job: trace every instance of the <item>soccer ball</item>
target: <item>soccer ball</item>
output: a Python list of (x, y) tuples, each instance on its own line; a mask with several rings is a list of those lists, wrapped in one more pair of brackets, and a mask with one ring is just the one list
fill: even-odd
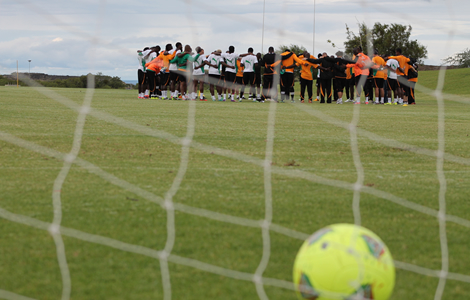
[(304, 242), (296, 257), (293, 270), (293, 280), (299, 299), (320, 300), (363, 300), (367, 299), (386, 300), (391, 296), (395, 282), (395, 269), (392, 257), (386, 245), (376, 234), (363, 227), (350, 224), (335, 224), (319, 230)]

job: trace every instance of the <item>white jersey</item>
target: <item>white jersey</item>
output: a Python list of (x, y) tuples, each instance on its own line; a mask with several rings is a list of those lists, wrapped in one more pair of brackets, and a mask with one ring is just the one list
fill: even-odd
[(393, 79), (397, 79), (397, 75), (395, 71), (396, 71), (399, 66), (399, 64), (397, 60), (393, 59), (389, 59), (386, 64), (389, 67), (394, 71), (388, 71), (388, 78)]
[[(193, 75), (204, 75), (204, 65), (202, 68), (194, 69), (199, 66), (204, 62), (206, 58), (205, 55), (199, 55), (200, 56), (194, 61), (193, 66), (194, 66), (193, 71)], [(195, 58), (198, 56), (198, 54), (196, 54), (192, 57)]]
[[(169, 68), (170, 71), (174, 71), (178, 70), (178, 67), (176, 63), (170, 63)], [(170, 54), (173, 54), (176, 50), (175, 59), (177, 54), (178, 55), (180, 52), (181, 54), (181, 50), (177, 50), (175, 49), (171, 51)]]
[(238, 54), (234, 53), (222, 53), (221, 56), (225, 59), (225, 63), (229, 66), (233, 66), (234, 67), (233, 69), (231, 68), (226, 67), (225, 71), (228, 72), (233, 73), (237, 73), (236, 68), (236, 63), (239, 56)]
[(258, 63), (257, 57), (253, 55), (248, 55), (244, 57), (243, 57), (241, 61), (241, 62), (244, 66), (244, 73), (253, 72), (254, 72), (254, 67), (255, 63)]
[(138, 55), (137, 60), (138, 58), (139, 65), (138, 70), (144, 71), (146, 70), (145, 65), (145, 61), (144, 61), (142, 52), (139, 52)]
[(145, 73), (146, 71), (145, 64), (151, 61), (154, 58), (151, 58), (149, 54), (152, 52), (153, 54), (152, 50), (149, 49), (142, 52), (142, 57), (140, 58), (138, 58), (139, 60), (140, 65), (141, 63), (142, 69)]
[(211, 66), (209, 68), (209, 74), (214, 75), (220, 75), (220, 63), (222, 59), (222, 56), (213, 54), (211, 54), (206, 60), (209, 64), (217, 66), (217, 68), (215, 68)]

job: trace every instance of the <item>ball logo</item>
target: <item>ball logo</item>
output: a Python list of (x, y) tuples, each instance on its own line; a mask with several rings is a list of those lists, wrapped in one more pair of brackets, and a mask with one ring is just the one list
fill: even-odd
[(380, 242), (366, 235), (362, 235), (362, 237), (366, 243), (371, 253), (375, 258), (380, 259), (385, 252), (385, 248), (383, 244)]
[(319, 296), (318, 292), (314, 289), (308, 277), (304, 274), (302, 274), (300, 278), (298, 289), (301, 295), (304, 299), (312, 300), (316, 300)]

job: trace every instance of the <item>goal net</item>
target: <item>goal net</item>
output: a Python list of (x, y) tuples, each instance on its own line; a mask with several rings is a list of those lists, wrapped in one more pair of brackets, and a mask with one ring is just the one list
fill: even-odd
[[(30, 87), (7, 91), (1, 102), (6, 108), (0, 132), (5, 200), (0, 209), (4, 238), (0, 249), (4, 256), (0, 284), (0, 299), (85, 298), (112, 298), (199, 299), (203, 297), (235, 299), (295, 299), (295, 287), (291, 282), (292, 263), (302, 242), (318, 229), (333, 223), (353, 223), (367, 227), (381, 236), (391, 250), (398, 273), (393, 299), (465, 299), (470, 283), (468, 253), (470, 221), (466, 202), (469, 176), (468, 141), (458, 142), (453, 126), (463, 136), (468, 128), (468, 116), (460, 112), (468, 110), (469, 93), (449, 94), (446, 89), (448, 70), (443, 66), (435, 76), (436, 86), (417, 84), (416, 91), (424, 100), (425, 113), (414, 111), (371, 109), (361, 105), (319, 107), (313, 104), (267, 102), (261, 107), (254, 103), (231, 104), (152, 100), (138, 103), (134, 91), (124, 93), (95, 89), (94, 75), (88, 75), (86, 91), (47, 88), (25, 76), (20, 79)], [(227, 1), (220, 3), (188, 0), (174, 2), (168, 7), (157, 2), (145, 3), (146, 13), (138, 11), (141, 31), (131, 44), (137, 48), (154, 43), (161, 45), (177, 41), (214, 50), (234, 44), (240, 54), (250, 46), (265, 54), (267, 46), (304, 45), (311, 54), (337, 51), (327, 41), (339, 29), (331, 24), (343, 23), (348, 14), (370, 25), (381, 20), (410, 24), (424, 35), (447, 36), (444, 45), (458, 44), (465, 33), (455, 16), (460, 9), (451, 2), (294, 1)], [(91, 73), (100, 71), (101, 61), (125, 55), (135, 60), (135, 49), (115, 31), (110, 37), (108, 28), (119, 26), (119, 19), (127, 16), (125, 3), (101, 1), (93, 14), (86, 14), (93, 24), (81, 25), (61, 16), (62, 4), (50, 10), (36, 2), (16, 1), (14, 5), (41, 19), (38, 23), (55, 31), (62, 31), (87, 44), (86, 61), (74, 61), (78, 65), (87, 64)], [(443, 27), (415, 13), (414, 3), (419, 7), (446, 8), (439, 11), (441, 18), (452, 25)], [(429, 132), (422, 134), (399, 123), (402, 118), (404, 123)], [(119, 70), (121, 61), (106, 62)]]

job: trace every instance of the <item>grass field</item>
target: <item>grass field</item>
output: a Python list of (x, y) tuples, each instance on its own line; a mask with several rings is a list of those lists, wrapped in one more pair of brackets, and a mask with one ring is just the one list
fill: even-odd
[[(189, 101), (138, 100), (136, 91), (120, 90), (94, 90), (92, 109), (114, 116), (107, 119), (93, 114), (87, 115), (79, 158), (101, 168), (101, 174), (74, 163), (61, 189), (63, 240), (72, 285), (71, 299), (164, 299), (160, 261), (150, 254), (163, 249), (167, 240), (167, 211), (158, 204), (148, 200), (164, 198), (171, 187), (180, 167), (182, 146), (175, 137), (183, 138), (187, 132)], [(255, 283), (198, 269), (191, 264), (198, 262), (253, 275), (262, 260), (263, 248), (262, 230), (255, 223), (265, 218), (264, 160), (266, 149), (269, 103), (196, 102), (195, 132), (187, 171), (172, 201), (178, 205), (175, 214), (175, 242), (171, 253), (177, 261), (169, 261), (173, 299), (258, 299)], [(62, 280), (54, 239), (46, 229), (54, 217), (52, 196), (54, 182), (63, 166), (60, 156), (43, 149), (49, 148), (65, 154), (71, 151), (78, 113), (32, 88), (0, 87), (0, 298), (7, 298), (7, 292), (37, 299), (60, 299), (62, 292)], [(417, 92), (417, 105), (408, 107), (361, 105), (358, 138), (360, 157), (365, 174), (361, 205), (362, 224), (382, 237), (396, 261), (434, 270), (441, 270), (441, 249), (438, 218), (440, 185), (436, 171), (436, 157), (417, 153), (417, 147), (434, 150), (438, 147), (438, 102), (430, 96)], [(304, 237), (329, 224), (354, 222), (352, 185), (358, 179), (352, 153), (350, 134), (346, 129), (327, 122), (328, 117), (346, 124), (352, 121), (354, 104), (297, 104), (280, 103), (276, 106), (272, 176), (273, 228), (270, 232), (271, 248), (269, 263), (262, 277), (291, 281), (292, 263)], [(445, 100), (445, 136), (446, 152), (456, 159), (446, 159), (445, 164), (447, 214), (470, 221), (470, 105)], [(466, 275), (460, 280), (448, 279), (443, 299), (469, 299), (470, 290), (470, 230), (469, 221), (447, 222), (450, 272)], [(433, 299), (439, 279), (398, 268), (396, 286), (391, 300)], [(470, 97), (469, 69), (448, 71), (444, 92)], [(72, 104), (81, 105), (85, 95), (84, 89), (49, 89), (54, 93), (68, 98)], [(269, 299), (295, 299), (295, 294), (289, 289), (265, 285)], [(420, 72), (420, 83), (432, 89), (436, 87), (438, 72)], [(431, 210), (429, 215), (395, 203), (389, 199), (403, 199)], [(201, 209), (222, 214), (221, 220), (201, 216)], [(90, 236), (82, 238), (79, 232), (109, 238), (100, 242), (90, 242)], [(122, 183), (104, 178), (103, 173), (115, 175)], [(139, 246), (123, 252), (123, 245), (113, 241)], [(32, 143), (11, 142), (13, 137)], [(239, 217), (230, 224), (228, 216)], [(388, 140), (384, 145), (377, 136)], [(282, 233), (294, 230), (291, 236)]]

